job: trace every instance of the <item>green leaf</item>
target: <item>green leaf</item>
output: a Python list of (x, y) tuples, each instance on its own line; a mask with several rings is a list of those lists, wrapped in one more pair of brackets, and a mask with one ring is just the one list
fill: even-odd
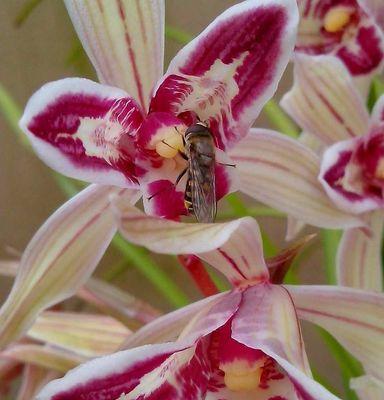
[(378, 78), (380, 77), (375, 77), (372, 81), (367, 101), (367, 106), (370, 112), (373, 108), (378, 99), (384, 94), (384, 82), (383, 82)]
[(165, 34), (166, 38), (173, 40), (180, 44), (184, 45), (189, 43), (193, 38), (193, 36), (186, 32), (177, 28), (167, 25), (165, 27)]
[(18, 27), (20, 27), (29, 17), (36, 8), (43, 0), (29, 0), (24, 3), (24, 4), (17, 15), (14, 21), (14, 24)]
[(158, 265), (154, 263), (147, 250), (143, 248), (135, 246), (128, 242), (118, 234), (114, 237), (113, 242), (116, 248), (118, 248), (125, 257), (135, 265), (137, 269), (141, 271), (145, 276), (169, 301), (173, 305), (177, 307), (181, 307), (188, 304), (188, 299), (184, 293), (163, 271)]
[(274, 125), (274, 127), (282, 133), (293, 138), (297, 138), (300, 134), (300, 130), (297, 126), (292, 120), (273, 99), (266, 103), (263, 109), (264, 114), (268, 117), (269, 121)]
[(332, 355), (338, 364), (340, 368), (343, 381), (344, 388), (346, 395), (346, 400), (358, 400), (357, 395), (349, 388), (350, 379), (356, 377), (364, 375), (364, 371), (360, 363), (346, 350), (342, 347), (336, 339), (326, 331), (318, 326), (318, 332), (325, 343), (329, 349)]

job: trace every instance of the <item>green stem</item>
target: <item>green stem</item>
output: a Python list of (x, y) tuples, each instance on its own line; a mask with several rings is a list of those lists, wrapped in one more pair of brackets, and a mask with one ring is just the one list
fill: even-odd
[(342, 232), (338, 230), (331, 230), (323, 229), (321, 232), (321, 237), (323, 245), (324, 253), (324, 263), (327, 280), (328, 284), (333, 285), (337, 284), (336, 273), (336, 258), (338, 246), (340, 241)]
[(114, 237), (113, 242), (116, 248), (118, 248), (125, 257), (135, 265), (137, 269), (141, 271), (146, 278), (169, 300), (171, 304), (177, 307), (181, 307), (188, 304), (188, 299), (183, 292), (163, 271), (160, 267), (153, 262), (147, 251), (143, 248), (137, 247), (128, 242), (118, 234)]
[(297, 138), (300, 134), (300, 130), (297, 126), (276, 102), (272, 99), (266, 103), (263, 109), (264, 114), (268, 117), (269, 120), (275, 127), (277, 129), (284, 134), (293, 138)]

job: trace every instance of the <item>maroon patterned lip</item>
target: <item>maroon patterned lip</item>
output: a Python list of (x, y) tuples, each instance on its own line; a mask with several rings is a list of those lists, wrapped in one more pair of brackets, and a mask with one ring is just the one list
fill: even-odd
[[(310, 22), (313, 27), (318, 26), (309, 34), (303, 30), (299, 34), (296, 46), (296, 51), (312, 55), (333, 54), (343, 61), (343, 62), (353, 76), (366, 75), (375, 72), (383, 64), (384, 46), (384, 41), (383, 34), (372, 16), (367, 13), (359, 4), (357, 0), (298, 0), (301, 12), (302, 22), (306, 27)], [(325, 23), (326, 19), (333, 10), (341, 9), (344, 8), (348, 14), (345, 25), (341, 24), (340, 28), (332, 32), (325, 30)]]
[(329, 166), (323, 174), (322, 178), (329, 188), (344, 198), (347, 202), (354, 203), (358, 203), (368, 199), (377, 206), (373, 208), (379, 208), (384, 206), (384, 123), (379, 126), (376, 126), (368, 135), (350, 140), (349, 149), (339, 151), (332, 146), (328, 151), (332, 154), (335, 161)]

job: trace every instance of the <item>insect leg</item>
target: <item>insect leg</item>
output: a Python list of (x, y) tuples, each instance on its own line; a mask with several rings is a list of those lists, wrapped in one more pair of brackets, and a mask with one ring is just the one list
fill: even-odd
[(176, 187), (180, 181), (186, 173), (188, 171), (188, 167), (187, 167), (180, 173), (175, 182), (171, 187), (161, 189), (146, 199), (149, 201), (155, 197), (156, 196), (166, 191), (171, 189), (172, 188), (176, 188)]
[(220, 162), (216, 164), (230, 167), (234, 167), (235, 169), (236, 165), (237, 164), (233, 164), (221, 163)]
[(178, 134), (182, 137), (183, 145), (185, 148), (186, 144), (184, 135), (180, 132), (178, 130), (176, 125), (175, 128), (175, 129)]

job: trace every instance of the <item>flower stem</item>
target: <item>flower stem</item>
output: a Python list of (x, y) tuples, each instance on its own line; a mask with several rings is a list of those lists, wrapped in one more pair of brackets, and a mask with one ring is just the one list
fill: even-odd
[(177, 258), (182, 266), (186, 269), (194, 281), (196, 285), (204, 296), (210, 296), (218, 293), (219, 291), (217, 287), (211, 278), (201, 260), (197, 257), (193, 255), (179, 255)]

